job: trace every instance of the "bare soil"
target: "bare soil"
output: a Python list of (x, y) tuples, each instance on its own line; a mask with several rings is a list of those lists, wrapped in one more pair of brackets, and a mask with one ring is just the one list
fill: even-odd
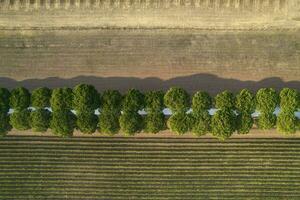
[(231, 89), (235, 90), (245, 87), (256, 89), (263, 86), (272, 86), (278, 88), (288, 86), (300, 89), (300, 31), (241, 31), (237, 32), (225, 31), (203, 31), (187, 29), (183, 30), (162, 30), (157, 30), (43, 30), (1, 31), (0, 36), (0, 85), (11, 88), (21, 84), (33, 88), (43, 85), (51, 87), (71, 86), (80, 82), (85, 82), (93, 84), (100, 90), (110, 88), (125, 90), (131, 87), (136, 87), (143, 90), (165, 88), (175, 85), (183, 86), (190, 91), (195, 91), (199, 89), (204, 89), (210, 92), (216, 92), (222, 89)]

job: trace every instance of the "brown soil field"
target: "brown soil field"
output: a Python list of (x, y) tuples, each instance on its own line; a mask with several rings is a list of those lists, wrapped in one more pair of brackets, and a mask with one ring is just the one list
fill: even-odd
[(0, 0), (0, 29), (39, 29), (43, 28), (54, 29), (69, 28), (80, 29), (103, 28), (190, 28), (197, 29), (220, 30), (240, 29), (244, 30), (287, 29), (295, 29), (300, 28), (300, 0)]
[(146, 30), (142, 29), (130, 29), (122, 30), (115, 29), (111, 30), (38, 30), (0, 31), (0, 85), (11, 88), (19, 85), (23, 85), (31, 89), (43, 85), (51, 87), (68, 86), (73, 86), (78, 83), (83, 82), (94, 84), (99, 90), (115, 88), (123, 91), (132, 87), (144, 90), (155, 89), (165, 89), (175, 85), (183, 87), (192, 92), (201, 89), (214, 93), (226, 89), (238, 90), (245, 87), (255, 89), (262, 87), (270, 87), (281, 88), (287, 86), (300, 89), (300, 31), (204, 31), (188, 29), (175, 29), (171, 31), (167, 29)]

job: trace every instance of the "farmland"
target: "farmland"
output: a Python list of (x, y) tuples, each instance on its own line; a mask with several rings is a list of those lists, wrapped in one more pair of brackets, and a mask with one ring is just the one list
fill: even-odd
[(210, 139), (140, 138), (79, 138), (60, 139), (52, 137), (29, 137), (11, 136), (0, 139), (0, 160), (1, 164), (0, 173), (0, 199), (126, 199), (232, 199), (236, 198), (251, 199), (299, 199), (300, 195), (299, 174), (300, 163), (299, 159), (300, 153), (300, 139), (231, 139), (225, 142)]
[(242, 88), (257, 89), (263, 87), (271, 87), (280, 88), (287, 86), (299, 89), (300, 39), (299, 31), (242, 31), (238, 32), (226, 31), (172, 30), (160, 30), (131, 29), (127, 30), (42, 30), (2, 31), (0, 35), (0, 52), (1, 56), (0, 65), (0, 83), (2, 87), (12, 88), (20, 84), (31, 89), (41, 86), (55, 87), (66, 86), (73, 86), (82, 82), (93, 84), (100, 90), (113, 88), (124, 91), (132, 87), (143, 90), (156, 89), (166, 89), (175, 85), (181, 86), (192, 92), (202, 89), (214, 93), (227, 89), (236, 91)]

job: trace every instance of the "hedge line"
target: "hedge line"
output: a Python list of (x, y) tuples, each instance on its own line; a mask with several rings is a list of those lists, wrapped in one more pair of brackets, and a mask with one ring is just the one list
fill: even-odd
[[(184, 89), (175, 87), (171, 88), (166, 92), (160, 91), (151, 91), (144, 93), (132, 88), (124, 95), (115, 90), (107, 90), (100, 95), (93, 85), (80, 84), (72, 88), (57, 88), (52, 90), (45, 87), (37, 88), (30, 93), (26, 88), (19, 87), (10, 91), (4, 88), (0, 88), (0, 134), (4, 135), (12, 129), (23, 130), (31, 129), (38, 132), (45, 132), (49, 128), (58, 136), (71, 136), (74, 130), (77, 129), (84, 133), (90, 134), (96, 131), (108, 134), (115, 134), (120, 131), (126, 135), (133, 135), (142, 131), (150, 133), (156, 133), (167, 128), (179, 135), (192, 131), (197, 137), (209, 133), (222, 140), (229, 138), (236, 131), (240, 134), (247, 134), (255, 123), (261, 130), (268, 130), (276, 127), (279, 132), (286, 134), (292, 134), (299, 130), (299, 122), (294, 113), (300, 106), (300, 96), (298, 90), (287, 88), (282, 89), (279, 93), (271, 88), (262, 88), (255, 94), (245, 88), (236, 94), (229, 91), (225, 91), (218, 94), (213, 98), (207, 92), (199, 91), (191, 97)], [(166, 107), (173, 111), (170, 117), (165, 116), (162, 111)], [(277, 118), (273, 113), (278, 105), (282, 109)], [(209, 109), (214, 107), (219, 109), (212, 117), (209, 113)], [(258, 119), (250, 116), (256, 110), (260, 112)], [(142, 116), (137, 112), (144, 109), (148, 114)], [(98, 116), (94, 114), (97, 109), (102, 113)], [(13, 108), (14, 112), (8, 115), (9, 108)], [(35, 107), (34, 111), (29, 110), (28, 107)], [(47, 107), (51, 107), (52, 112), (48, 111)], [(70, 111), (75, 109), (76, 115)]]

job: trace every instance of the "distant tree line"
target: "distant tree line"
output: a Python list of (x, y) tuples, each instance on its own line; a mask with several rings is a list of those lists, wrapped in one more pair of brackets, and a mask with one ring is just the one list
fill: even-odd
[[(271, 88), (262, 88), (255, 94), (245, 88), (236, 94), (229, 91), (224, 91), (212, 97), (206, 91), (198, 91), (192, 97), (182, 88), (172, 87), (167, 92), (159, 91), (151, 91), (143, 93), (135, 89), (130, 89), (123, 96), (118, 90), (107, 90), (100, 94), (92, 85), (80, 84), (72, 88), (57, 88), (52, 90), (45, 87), (36, 88), (31, 94), (25, 87), (19, 87), (10, 91), (4, 88), (0, 88), (0, 135), (5, 135), (13, 128), (21, 131), (31, 129), (37, 132), (45, 132), (50, 128), (55, 135), (65, 137), (71, 136), (75, 129), (87, 134), (91, 134), (97, 131), (101, 133), (110, 134), (123, 133), (127, 137), (143, 131), (149, 133), (157, 133), (168, 128), (173, 132), (179, 135), (190, 132), (198, 136), (210, 133), (221, 140), (228, 139), (235, 131), (239, 134), (247, 134), (255, 126), (262, 130), (268, 130), (276, 127), (279, 132), (286, 134), (294, 134), (300, 127), (299, 119), (294, 115), (300, 106), (300, 96), (298, 90), (287, 88), (282, 89), (279, 93)], [(171, 117), (163, 114), (163, 108), (169, 108), (172, 112)], [(218, 109), (214, 115), (210, 115), (209, 111), (212, 107)], [(276, 107), (280, 107), (281, 111), (277, 117), (274, 113)], [(251, 117), (256, 110), (260, 113), (259, 117)], [(138, 113), (142, 110), (146, 111), (145, 116)], [(10, 108), (14, 109), (13, 113), (9, 114)], [(100, 116), (94, 113), (98, 109)], [(75, 115), (71, 110), (75, 111)]]

